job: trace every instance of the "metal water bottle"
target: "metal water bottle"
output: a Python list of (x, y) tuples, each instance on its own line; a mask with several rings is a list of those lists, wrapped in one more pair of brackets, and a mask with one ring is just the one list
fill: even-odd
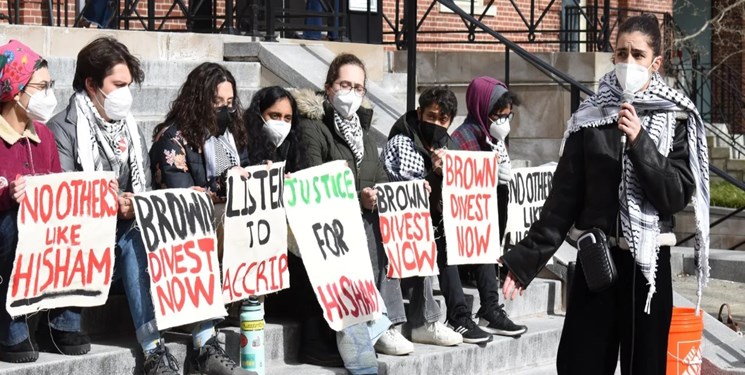
[(263, 304), (255, 297), (251, 297), (241, 305), (240, 322), (241, 331), (240, 346), (240, 350), (241, 358), (240, 362), (241, 368), (248, 370), (253, 371), (258, 375), (265, 375), (264, 321)]

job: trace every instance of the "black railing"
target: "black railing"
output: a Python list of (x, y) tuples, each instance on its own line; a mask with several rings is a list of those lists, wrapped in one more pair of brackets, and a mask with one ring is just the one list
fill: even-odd
[[(605, 1), (602, 5), (596, 0), (590, 5), (580, 6), (578, 0), (573, 0), (574, 5), (565, 6), (562, 13), (561, 44), (562, 51), (573, 52), (583, 51), (582, 45), (585, 52), (612, 52), (613, 44), (612, 37), (624, 20), (632, 16), (644, 14), (653, 14), (662, 22), (667, 15), (667, 13), (650, 11), (644, 9), (609, 7), (609, 2)], [(665, 35), (665, 21), (661, 23), (661, 32)]]

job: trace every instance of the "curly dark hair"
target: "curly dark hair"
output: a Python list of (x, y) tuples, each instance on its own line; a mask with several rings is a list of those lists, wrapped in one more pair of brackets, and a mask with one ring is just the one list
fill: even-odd
[(218, 130), (217, 115), (213, 105), (218, 85), (224, 82), (231, 83), (233, 90), (233, 105), (236, 110), (232, 115), (232, 120), (228, 127), (234, 138), (239, 152), (248, 145), (247, 133), (243, 125), (241, 113), (241, 106), (237, 90), (236, 82), (230, 71), (220, 64), (209, 62), (201, 64), (190, 72), (185, 82), (180, 89), (177, 97), (171, 104), (170, 109), (163, 123), (156, 126), (153, 135), (154, 139), (165, 128), (172, 125), (177, 126), (182, 136), (190, 146), (196, 149), (201, 149), (205, 141), (211, 136), (217, 135)]
[(257, 164), (267, 160), (274, 160), (275, 148), (268, 140), (263, 128), (264, 122), (262, 118), (262, 113), (284, 97), (289, 100), (292, 110), (291, 130), (280, 147), (287, 151), (286, 172), (293, 172), (305, 168), (305, 144), (301, 140), (301, 129), (299, 125), (300, 118), (294, 97), (284, 88), (277, 86), (272, 86), (261, 89), (253, 95), (251, 102), (243, 117), (246, 130), (250, 136), (249, 143), (249, 158), (252, 164)]

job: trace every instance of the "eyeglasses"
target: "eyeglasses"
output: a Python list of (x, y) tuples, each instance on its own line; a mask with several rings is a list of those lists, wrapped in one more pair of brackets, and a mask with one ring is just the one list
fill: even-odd
[[(29, 83), (25, 86), (28, 87), (32, 87), (40, 91), (44, 91), (46, 95), (47, 94), (48, 94), (47, 90), (55, 88), (54, 87), (55, 83), (54, 79), (49, 81), (45, 81), (34, 83)], [(25, 89), (24, 87), (24, 91), (25, 93)]]
[(504, 124), (505, 122), (513, 120), (514, 112), (510, 112), (509, 114), (503, 115), (496, 115), (496, 119), (494, 116), (490, 116), (490, 120), (491, 119), (498, 125)]
[(234, 113), (238, 110), (237, 105), (235, 102), (231, 102), (227, 104), (223, 103), (216, 103), (214, 106), (216, 112), (219, 112), (222, 108), (226, 107), (228, 112), (230, 113)]
[(353, 89), (357, 96), (362, 97), (366, 95), (367, 89), (362, 85), (354, 85), (348, 81), (340, 81), (334, 84), (339, 85), (339, 89), (335, 91), (339, 94), (344, 95), (350, 93)]

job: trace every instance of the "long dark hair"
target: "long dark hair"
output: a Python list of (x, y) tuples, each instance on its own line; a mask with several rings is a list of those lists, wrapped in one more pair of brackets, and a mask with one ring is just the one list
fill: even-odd
[(273, 160), (275, 153), (275, 148), (268, 140), (267, 136), (263, 129), (263, 112), (280, 100), (284, 98), (289, 100), (292, 110), (291, 129), (287, 137), (280, 146), (280, 150), (287, 150), (286, 171), (291, 172), (304, 168), (305, 147), (301, 139), (301, 130), (299, 124), (300, 117), (294, 97), (284, 88), (277, 86), (272, 86), (261, 89), (253, 95), (250, 105), (243, 117), (246, 130), (250, 136), (249, 143), (249, 158), (252, 164), (258, 164), (265, 160)]
[(232, 120), (228, 127), (234, 138), (239, 152), (248, 144), (247, 135), (241, 117), (241, 107), (235, 79), (229, 70), (217, 63), (208, 62), (201, 64), (191, 71), (181, 88), (177, 97), (171, 104), (170, 109), (163, 123), (159, 124), (154, 131), (154, 139), (159, 135), (164, 128), (173, 125), (177, 126), (186, 142), (191, 146), (197, 149), (201, 149), (205, 141), (211, 136), (216, 135), (218, 131), (217, 116), (213, 104), (218, 85), (224, 82), (231, 83), (233, 90), (233, 106), (237, 109), (232, 115)]

